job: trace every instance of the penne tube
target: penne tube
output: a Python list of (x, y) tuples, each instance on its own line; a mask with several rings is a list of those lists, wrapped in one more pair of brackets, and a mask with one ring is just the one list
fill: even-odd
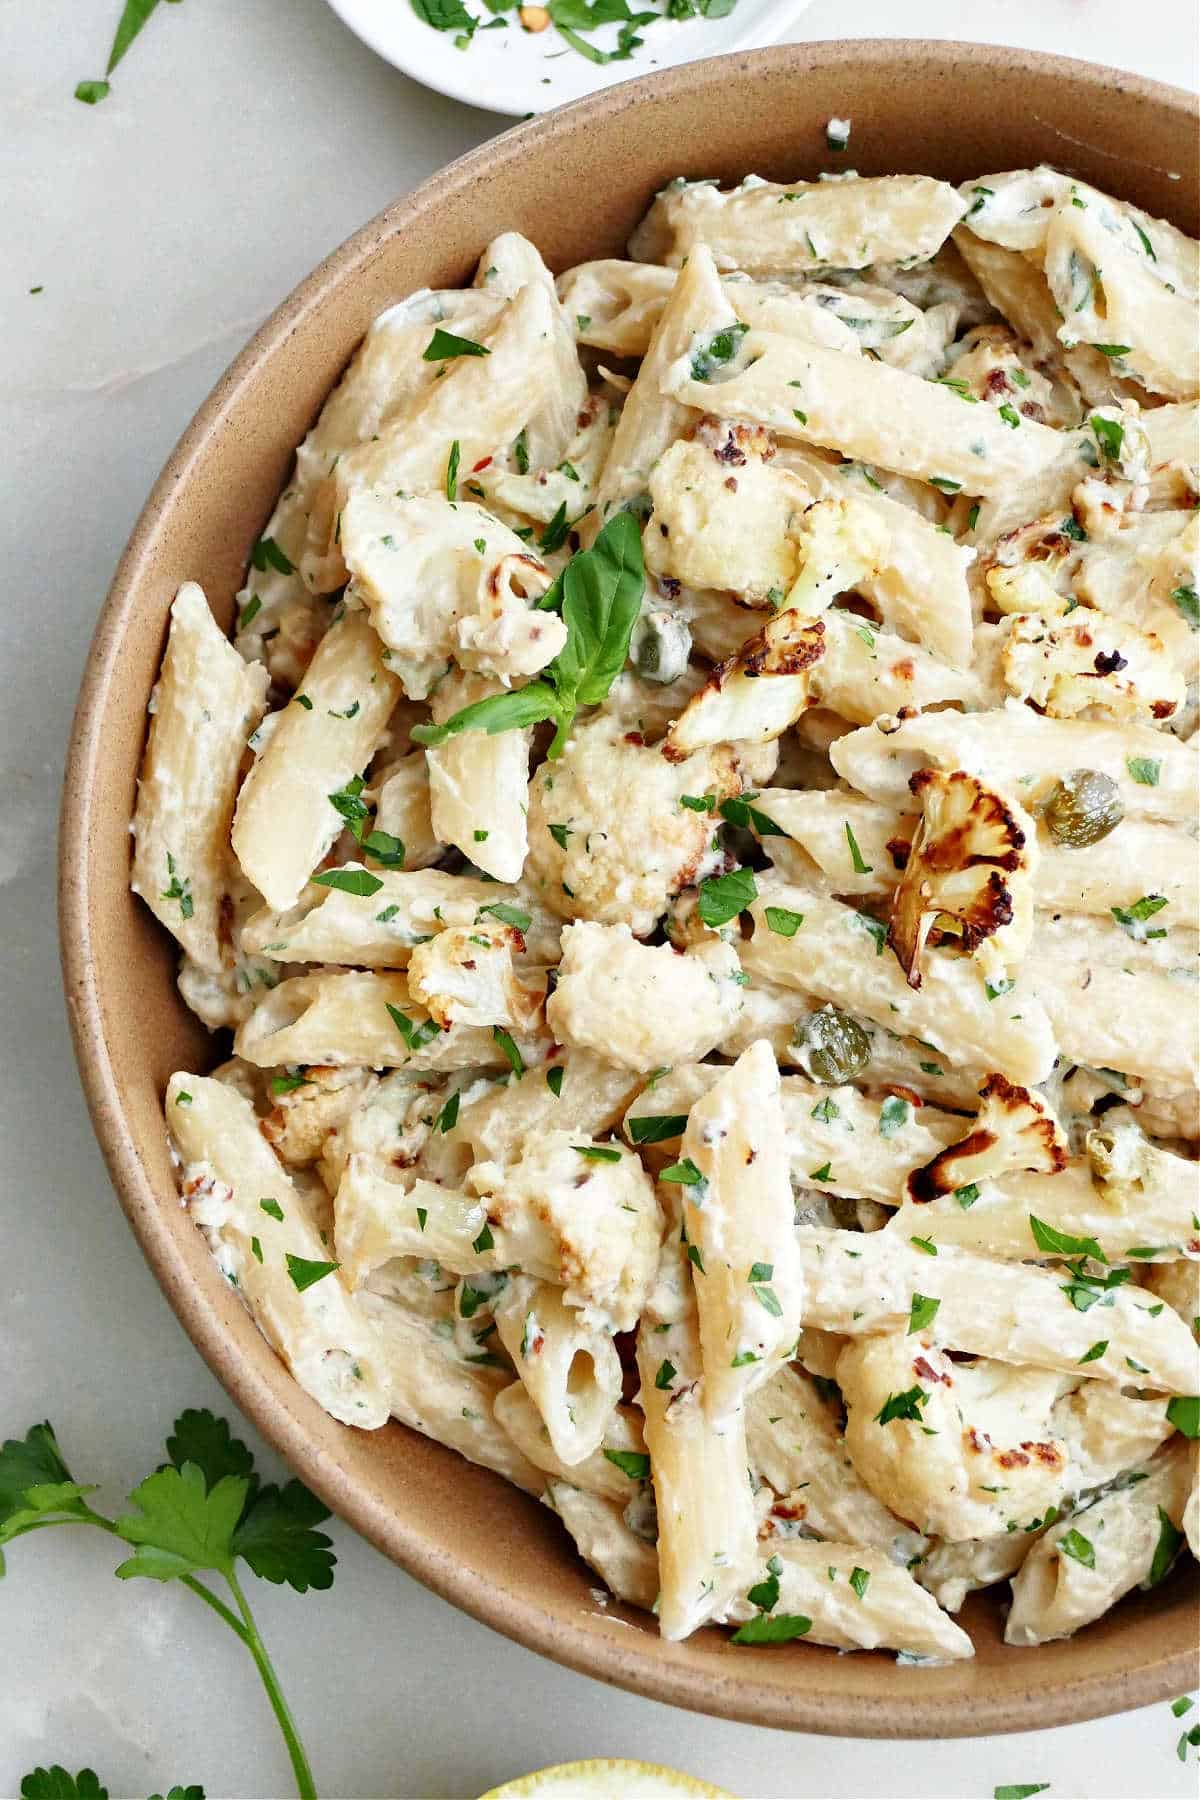
[[(458, 1025), (441, 1032), (411, 1001), (404, 973), (376, 974), (346, 970), (296, 977), (279, 983), (254, 1010), (236, 1034), (236, 1054), (262, 1068), (291, 1064), (363, 1065), (375, 1068), (413, 1067), (421, 1070), (511, 1067), (511, 1058), (492, 1030)], [(523, 1060), (541, 1060), (538, 1043), (519, 1039), (515, 1048)]]
[(544, 1501), (562, 1519), (580, 1555), (601, 1577), (611, 1592), (620, 1600), (648, 1611), (653, 1608), (658, 1592), (658, 1560), (655, 1545), (634, 1533), (625, 1521), (622, 1509), (617, 1504), (562, 1481), (548, 1484)]
[(645, 1476), (640, 1473), (647, 1459), (640, 1411), (629, 1405), (616, 1405), (607, 1418), (599, 1447), (585, 1458), (569, 1467), (555, 1453), (544, 1419), (523, 1384), (516, 1381), (497, 1397), (495, 1415), (523, 1454), (549, 1476), (624, 1508), (639, 1495)]
[(539, 1495), (543, 1486), (541, 1472), (528, 1462), (497, 1423), (492, 1410), (495, 1400), (510, 1382), (506, 1372), (481, 1363), (471, 1363), (454, 1349), (453, 1339), (438, 1333), (404, 1306), (380, 1295), (364, 1292), (359, 1302), (374, 1331), (389, 1381), (389, 1405), (394, 1419), (457, 1452), (468, 1461), (492, 1470), (530, 1494)]
[(293, 907), (310, 875), (326, 855), (343, 829), (344, 819), (329, 799), (362, 771), (376, 751), (400, 689), (397, 679), (386, 668), (379, 639), (361, 614), (348, 613), (323, 636), (300, 690), (280, 713), (239, 794), (232, 832), (233, 849), (245, 875), (277, 912)]
[(348, 1291), (300, 1191), (263, 1136), (251, 1103), (224, 1080), (178, 1073), (168, 1083), (165, 1106), (168, 1129), (183, 1166), (182, 1197), (229, 1283), (235, 1288), (263, 1335), (281, 1356), (302, 1388), (341, 1422), (374, 1429), (385, 1422), (390, 1409), (388, 1372), (369, 1318)]
[(674, 181), (660, 191), (629, 244), (634, 258), (690, 267), (699, 249), (710, 249), (720, 268), (742, 270), (752, 274), (823, 268), (856, 269), (875, 263), (922, 261), (936, 253), (967, 207), (948, 184), (923, 176), (897, 175), (783, 185), (750, 177), (728, 192), (708, 182)]
[(1128, 1379), (1131, 1358), (1144, 1387), (1168, 1393), (1191, 1393), (1197, 1386), (1200, 1353), (1179, 1317), (1169, 1310), (1153, 1313), (1136, 1287), (1105, 1288), (1068, 1272), (1005, 1262), (927, 1240), (902, 1247), (890, 1231), (868, 1234), (807, 1228), (798, 1235), (806, 1285), (806, 1323), (851, 1337), (900, 1329), (910, 1319), (914, 1292), (939, 1302), (935, 1331), (939, 1343), (994, 1360), (1120, 1383)]
[(904, 803), (909, 794), (909, 777), (920, 768), (963, 769), (1016, 796), (1027, 810), (1034, 810), (1068, 771), (1084, 768), (1097, 770), (1116, 782), (1125, 817), (1156, 819), (1189, 827), (1193, 816), (1198, 771), (1197, 750), (1167, 733), (1144, 726), (1100, 723), (1080, 719), (1058, 720), (1040, 716), (1019, 702), (1009, 701), (1001, 711), (965, 714), (945, 710), (900, 721), (885, 719), (840, 738), (831, 749), (831, 760), (838, 774), (873, 799)]
[(545, 1425), (555, 1457), (569, 1469), (583, 1462), (601, 1449), (608, 1421), (622, 1393), (622, 1369), (610, 1334), (583, 1322), (579, 1313), (565, 1305), (561, 1288), (523, 1275), (514, 1275), (492, 1307), (501, 1340)]
[(803, 1295), (798, 1275), (792, 1192), (778, 1067), (769, 1045), (760, 1039), (691, 1106), (681, 1145), (682, 1204), (695, 1290), (704, 1377), (704, 1406), (714, 1422), (727, 1417), (792, 1349), (801, 1325)]
[(998, 1070), (1011, 1080), (1030, 1085), (1048, 1077), (1055, 1057), (1055, 1044), (1048, 1016), (1030, 984), (1019, 975), (1012, 990), (989, 993), (984, 974), (974, 961), (948, 954), (929, 958), (921, 989), (910, 988), (896, 958), (884, 946), (885, 927), (852, 908), (809, 889), (764, 880), (750, 909), (754, 935), (740, 943), (741, 966), (752, 976), (809, 994), (903, 1034), (924, 1039), (949, 1056)]
[(154, 696), (149, 736), (139, 779), (133, 828), (134, 850), (131, 886), (200, 968), (215, 973), (222, 969), (221, 910), (231, 883), (229, 832), (239, 771), (248, 738), (261, 719), (266, 699), (267, 671), (243, 662), (215, 623), (202, 590), (194, 583), (185, 583), (172, 603), (167, 646)]
[[(854, 1545), (824, 1541), (783, 1543), (775, 1547), (760, 1576), (776, 1576), (779, 1594), (765, 1622), (787, 1620), (797, 1625), (796, 1636), (805, 1641), (840, 1649), (893, 1649), (908, 1657), (937, 1662), (964, 1660), (975, 1655), (971, 1638), (936, 1605), (905, 1568), (897, 1566), (880, 1550)], [(736, 1616), (753, 1618), (750, 1607), (744, 1606)]]

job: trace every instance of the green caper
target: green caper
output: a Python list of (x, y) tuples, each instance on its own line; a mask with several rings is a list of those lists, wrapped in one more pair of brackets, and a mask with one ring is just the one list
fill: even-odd
[(1108, 775), (1096, 770), (1077, 769), (1069, 772), (1058, 781), (1043, 805), (1042, 814), (1049, 832), (1056, 843), (1069, 847), (1082, 848), (1098, 843), (1110, 834), (1122, 820), (1125, 811), (1117, 785)]
[(662, 684), (670, 684), (684, 674), (688, 666), (692, 642), (690, 629), (684, 619), (666, 608), (649, 605), (644, 608), (636, 623), (631, 637), (630, 656), (639, 675), (648, 680)]
[(871, 1044), (867, 1033), (859, 1023), (848, 1015), (829, 1006), (797, 1022), (792, 1035), (793, 1043), (801, 1050), (800, 1063), (812, 1078), (824, 1084), (834, 1085), (850, 1081), (860, 1074), (870, 1060)]

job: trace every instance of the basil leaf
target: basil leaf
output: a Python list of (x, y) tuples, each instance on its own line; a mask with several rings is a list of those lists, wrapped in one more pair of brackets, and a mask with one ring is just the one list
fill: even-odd
[(629, 513), (617, 513), (598, 535), (591, 549), (573, 558), (564, 574), (562, 615), (568, 630), (568, 640), (552, 667), (554, 684), (561, 698), (570, 695), (573, 706), (597, 704), (605, 698), (626, 660), (631, 633), (640, 609), (644, 585), (641, 536), (636, 522)]
[(417, 743), (435, 747), (465, 729), (483, 730), (492, 735), (506, 730), (520, 728), (557, 716), (557, 709), (554, 691), (545, 680), (536, 680), (519, 689), (506, 691), (489, 696), (462, 709), (441, 725), (428, 724), (412, 726), (410, 735)]

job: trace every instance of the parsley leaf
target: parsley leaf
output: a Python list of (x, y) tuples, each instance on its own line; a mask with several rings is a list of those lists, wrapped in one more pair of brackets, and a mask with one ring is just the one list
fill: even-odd
[(84, 1768), (73, 1777), (63, 1766), (55, 1764), (48, 1768), (39, 1767), (23, 1777), (20, 1790), (21, 1800), (109, 1800), (109, 1790), (101, 1785), (94, 1771)]
[(751, 905), (757, 897), (758, 891), (753, 872), (749, 868), (738, 867), (719, 877), (713, 877), (701, 882), (699, 890), (698, 912), (703, 923), (711, 928), (719, 927), (727, 923)]
[(708, 382), (717, 369), (729, 363), (736, 355), (749, 328), (746, 324), (736, 321), (714, 334), (706, 344), (694, 350), (691, 361), (691, 375), (698, 382)]
[(614, 1450), (604, 1447), (603, 1452), (604, 1458), (616, 1467), (632, 1481), (643, 1481), (649, 1478), (650, 1471), (650, 1459), (647, 1454), (628, 1451)]
[(1193, 1440), (1200, 1438), (1200, 1396), (1175, 1396), (1169, 1400), (1166, 1410), (1167, 1419), (1187, 1438)]
[(422, 354), (422, 359), (431, 362), (442, 362), (463, 357), (485, 357), (491, 354), (490, 349), (475, 341), (444, 330), (440, 327), (436, 327), (432, 337)]
[(1162, 764), (1161, 760), (1144, 757), (1128, 757), (1125, 762), (1130, 778), (1139, 785), (1158, 786)]
[(940, 1299), (927, 1297), (914, 1291), (911, 1299), (910, 1316), (906, 1335), (912, 1335), (926, 1328), (935, 1318), (940, 1306)]
[(811, 1629), (811, 1620), (803, 1615), (791, 1614), (778, 1614), (763, 1612), (740, 1627), (730, 1640), (735, 1644), (770, 1644), (790, 1641), (806, 1635)]
[[(257, 1575), (300, 1591), (331, 1586), (334, 1561), (329, 1539), (314, 1528), (330, 1516), (326, 1508), (296, 1479), (282, 1487), (260, 1484), (249, 1449), (231, 1434), (228, 1424), (205, 1409), (188, 1409), (177, 1418), (166, 1446), (169, 1460), (132, 1490), (129, 1510), (114, 1520), (95, 1511), (82, 1498), (96, 1489), (74, 1483), (49, 1423), (32, 1426), (23, 1440), (9, 1440), (0, 1447), (0, 1543), (35, 1527), (86, 1523), (122, 1540), (133, 1551), (115, 1570), (120, 1579), (181, 1580), (230, 1626), (252, 1657), (283, 1730), (300, 1795), (311, 1800), (316, 1791), (306, 1755), (236, 1571), (240, 1559)], [(84, 1770), (74, 1777), (58, 1765), (27, 1774), (22, 1784), (22, 1800), (107, 1800), (93, 1772)], [(218, 1575), (229, 1585), (237, 1611), (224, 1603), (202, 1575)], [(166, 1800), (203, 1800), (202, 1788), (175, 1785)], [(261, 1201), (264, 1211), (275, 1207), (274, 1201)]]
[(884, 1426), (896, 1420), (910, 1420), (921, 1422), (923, 1407), (930, 1395), (917, 1385), (903, 1392), (889, 1395), (880, 1410), (874, 1417), (874, 1422)]
[(1159, 1505), (1157, 1512), (1159, 1523), (1159, 1534), (1145, 1586), (1149, 1588), (1155, 1586), (1165, 1578), (1183, 1546), (1184, 1538), (1164, 1509)]
[(628, 1120), (628, 1129), (631, 1142), (636, 1145), (654, 1144), (679, 1136), (686, 1127), (687, 1115), (642, 1115)]
[(525, 1074), (525, 1065), (520, 1052), (511, 1034), (503, 1027), (497, 1025), (492, 1028), (493, 1039), (509, 1064), (513, 1074), (520, 1078)]
[(765, 922), (772, 933), (787, 938), (793, 938), (803, 923), (804, 915), (790, 909), (768, 906), (765, 910)]
[(364, 868), (339, 868), (312, 875), (311, 879), (314, 884), (342, 891), (358, 897), (369, 897), (379, 891), (384, 884), (379, 878)]
[(1056, 1256), (1076, 1256), (1089, 1258), (1106, 1265), (1108, 1259), (1096, 1239), (1072, 1236), (1044, 1223), (1033, 1215), (1029, 1215), (1029, 1223), (1035, 1243), (1044, 1253)]
[(303, 1292), (335, 1271), (340, 1265), (335, 1261), (322, 1261), (302, 1258), (288, 1252), (285, 1257), (288, 1273), (297, 1291)]
[(1060, 1554), (1065, 1555), (1091, 1569), (1095, 1569), (1095, 1551), (1092, 1542), (1073, 1527), (1058, 1540), (1057, 1548)]
[(885, 1138), (889, 1138), (897, 1134), (908, 1122), (911, 1116), (912, 1109), (909, 1102), (899, 1096), (891, 1095), (886, 1098), (881, 1107), (879, 1119), (879, 1134)]

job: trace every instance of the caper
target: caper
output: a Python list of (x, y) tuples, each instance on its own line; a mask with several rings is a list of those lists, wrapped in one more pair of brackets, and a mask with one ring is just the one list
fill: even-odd
[(664, 684), (672, 683), (686, 672), (692, 645), (691, 632), (685, 620), (667, 608), (646, 606), (635, 624), (630, 647), (631, 658), (638, 673), (645, 679)]
[(1093, 769), (1077, 769), (1071, 771), (1058, 781), (1043, 805), (1042, 814), (1049, 832), (1056, 843), (1069, 847), (1088, 847), (1101, 841), (1115, 829), (1125, 814), (1117, 785), (1108, 775)]
[(867, 1033), (859, 1023), (848, 1015), (829, 1006), (797, 1022), (793, 1032), (793, 1043), (801, 1050), (800, 1064), (812, 1078), (824, 1084), (834, 1085), (850, 1081), (860, 1074), (870, 1060), (871, 1044)]

